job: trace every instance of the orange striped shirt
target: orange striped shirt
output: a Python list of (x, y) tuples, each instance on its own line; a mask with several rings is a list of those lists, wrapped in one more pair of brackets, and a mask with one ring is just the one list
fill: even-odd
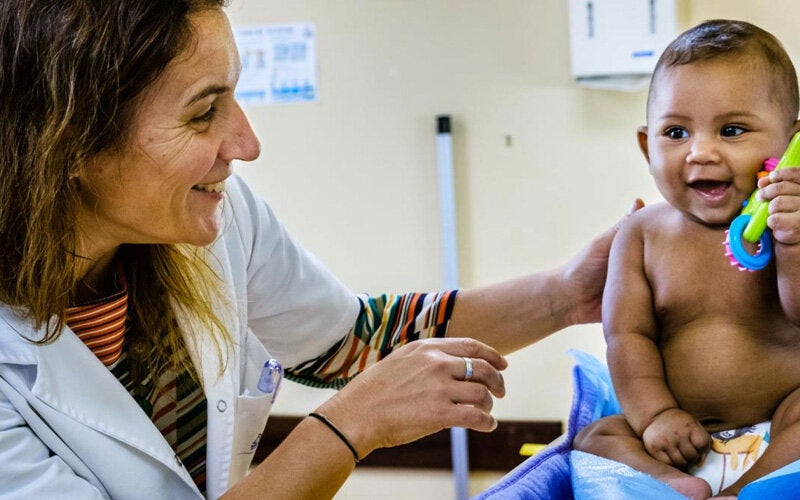
[(86, 305), (69, 307), (66, 312), (66, 323), (73, 331), (107, 367), (116, 362), (122, 354), (126, 326), (128, 293), (126, 285), (122, 290), (101, 301)]
[(206, 468), (206, 443), (207, 403), (201, 387), (186, 373), (177, 373), (170, 364), (156, 377), (151, 376), (142, 381), (135, 381), (131, 379), (130, 362), (126, 350), (128, 292), (122, 269), (117, 266), (118, 291), (110, 296), (87, 304), (69, 307), (66, 312), (66, 323), (73, 331), (115, 376), (148, 415), (183, 463), (201, 492), (205, 492)]
[(457, 290), (432, 293), (385, 294), (375, 297), (364, 294), (358, 296), (361, 306), (355, 325), (342, 340), (317, 358), (286, 369), (286, 378), (314, 387), (325, 387), (340, 388), (357, 374), (406, 343), (420, 339), (444, 336), (454, 307)]

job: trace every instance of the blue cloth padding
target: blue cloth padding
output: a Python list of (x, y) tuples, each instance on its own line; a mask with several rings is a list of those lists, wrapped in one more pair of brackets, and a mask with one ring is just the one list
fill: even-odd
[[(667, 485), (656, 480), (623, 464), (572, 450), (572, 442), (576, 433), (593, 421), (604, 416), (620, 413), (619, 404), (614, 393), (607, 367), (591, 355), (580, 351), (571, 350), (570, 354), (575, 358), (576, 364), (573, 369), (573, 401), (566, 434), (554, 444), (528, 459), (507, 474), (488, 489), (474, 497), (473, 500), (551, 500), (592, 499), (639, 500), (643, 498), (656, 498), (668, 500), (685, 498)], [(796, 461), (746, 486), (738, 496), (739, 500), (754, 500), (766, 498), (800, 498), (800, 461)]]
[(482, 493), (473, 498), (477, 500), (490, 499), (500, 500), (513, 499), (573, 499), (569, 459), (573, 439), (578, 431), (594, 420), (602, 416), (619, 412), (619, 406), (612, 391), (607, 390), (611, 386), (608, 371), (597, 359), (586, 353), (578, 351), (570, 351), (577, 362), (573, 369), (573, 401), (568, 423), (566, 435), (563, 440), (531, 457), (511, 471), (498, 482)]
[(738, 496), (738, 500), (761, 500), (766, 498), (777, 499), (791, 499), (800, 497), (800, 461), (795, 461), (749, 484), (742, 489)]
[(623, 464), (591, 454), (573, 450), (570, 454), (570, 461), (572, 473), (572, 481), (574, 498), (585, 500), (599, 500), (622, 499), (637, 500), (647, 499), (670, 500), (687, 500), (687, 498), (679, 493), (671, 487)]
[(593, 356), (585, 352), (572, 349), (567, 352), (575, 359), (576, 363), (573, 369), (573, 379), (581, 378), (585, 380), (581, 386), (584, 390), (589, 391), (593, 397), (589, 398), (583, 397), (573, 399), (573, 406), (577, 403), (591, 405), (594, 409), (591, 420), (582, 424), (581, 428), (591, 422), (606, 416), (618, 414), (622, 412), (621, 408), (614, 391), (609, 371), (606, 365)]

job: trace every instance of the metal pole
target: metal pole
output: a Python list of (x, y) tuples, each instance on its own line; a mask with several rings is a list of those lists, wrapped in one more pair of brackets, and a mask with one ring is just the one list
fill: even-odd
[[(455, 193), (453, 167), (452, 138), (450, 119), (449, 115), (438, 115), (437, 120), (437, 158), (439, 189), (441, 233), (443, 276), (443, 288), (448, 289), (455, 289), (459, 287), (458, 272), (458, 254), (457, 250)], [(456, 493), (455, 500), (466, 500), (468, 496), (468, 479), (469, 465), (467, 435), (466, 428), (451, 428), (451, 451)]]

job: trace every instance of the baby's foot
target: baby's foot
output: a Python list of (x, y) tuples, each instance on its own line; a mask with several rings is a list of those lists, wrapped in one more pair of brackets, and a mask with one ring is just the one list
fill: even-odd
[(735, 500), (738, 496), (734, 493), (733, 493), (727, 489), (726, 489), (722, 491), (721, 491), (716, 495), (709, 498), (713, 498), (715, 500)]
[(708, 483), (703, 479), (686, 474), (676, 470), (675, 472), (660, 476), (655, 478), (666, 483), (683, 495), (693, 500), (704, 500), (711, 497), (711, 489)]

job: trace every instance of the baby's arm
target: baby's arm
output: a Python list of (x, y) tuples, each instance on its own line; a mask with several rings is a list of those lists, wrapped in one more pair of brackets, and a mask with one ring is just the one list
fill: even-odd
[[(695, 461), (706, 451), (709, 444), (709, 436), (694, 417), (680, 409), (666, 383), (661, 354), (658, 348), (658, 326), (653, 304), (653, 292), (645, 274), (643, 229), (648, 222), (652, 224), (654, 215), (650, 206), (631, 216), (614, 240), (611, 252), (607, 282), (604, 294), (602, 315), (608, 348), (607, 355), (614, 386), (627, 421), (636, 434), (642, 438), (646, 449), (656, 459), (680, 467)], [(647, 251), (658, 251), (649, 246)]]
[(770, 202), (767, 223), (774, 237), (778, 288), (782, 307), (786, 315), (796, 324), (800, 324), (800, 168), (782, 168), (759, 180), (760, 194), (761, 198)]

